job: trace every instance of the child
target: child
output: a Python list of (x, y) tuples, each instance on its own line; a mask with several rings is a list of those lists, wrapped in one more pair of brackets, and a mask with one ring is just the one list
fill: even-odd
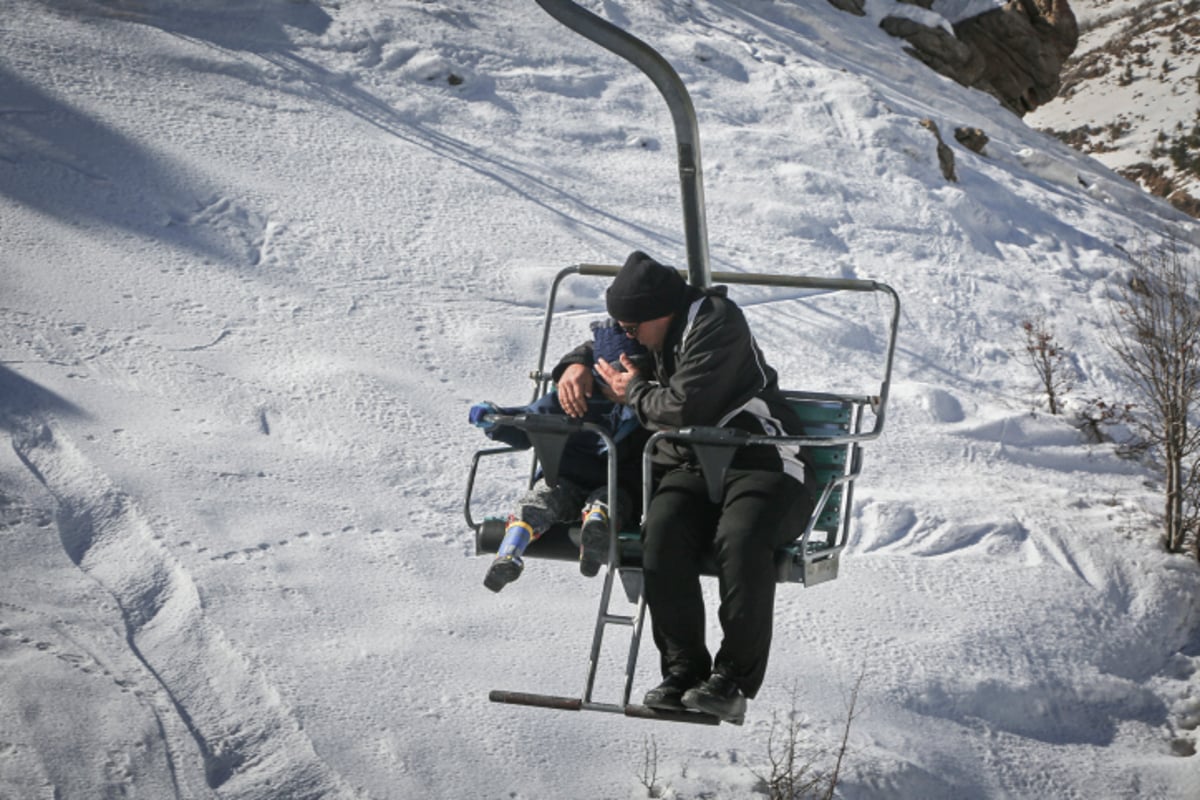
[[(523, 569), (523, 554), (528, 545), (556, 523), (571, 522), (583, 508), (580, 571), (588, 577), (595, 575), (606, 556), (609, 539), (609, 521), (607, 497), (607, 445), (598, 435), (584, 431), (570, 436), (560, 463), (557, 487), (550, 487), (540, 474), (532, 487), (521, 496), (509, 521), (498, 553), (485, 576), (484, 585), (496, 593), (519, 577)], [(618, 446), (620, 483), (629, 488), (618, 493), (621, 523), (634, 519), (630, 498), (639, 496), (641, 447), (646, 437), (631, 409), (605, 398), (599, 390), (590, 398), (583, 420), (602, 426)], [(487, 401), (471, 407), (469, 419), (491, 439), (524, 449), (532, 445), (524, 430), (487, 421), (486, 415), (566, 414), (553, 391), (525, 407), (499, 407)], [(637, 365), (646, 363), (650, 354), (612, 320), (592, 324), (594, 357), (619, 367), (622, 353)], [(596, 381), (603, 382), (593, 369)]]

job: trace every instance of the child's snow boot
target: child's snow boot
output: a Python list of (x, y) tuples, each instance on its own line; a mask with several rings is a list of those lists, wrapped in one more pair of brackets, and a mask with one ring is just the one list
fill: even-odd
[(593, 577), (599, 572), (600, 566), (608, 561), (610, 541), (609, 518), (607, 506), (603, 502), (595, 501), (584, 510), (581, 532), (580, 571), (585, 577)]
[(508, 584), (518, 579), (523, 569), (523, 552), (533, 538), (531, 525), (519, 520), (510, 520), (496, 557), (490, 566), (484, 580), (484, 586), (494, 592), (499, 592)]

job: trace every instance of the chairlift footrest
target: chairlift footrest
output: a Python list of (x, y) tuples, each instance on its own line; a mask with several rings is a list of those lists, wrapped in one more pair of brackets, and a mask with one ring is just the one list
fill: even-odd
[(588, 704), (579, 698), (499, 690), (494, 690), (489, 693), (489, 701), (500, 703), (546, 708), (554, 710), (577, 711), (585, 710), (621, 713), (628, 717), (660, 721), (677, 722), (715, 726), (720, 724), (720, 717), (695, 711), (681, 710), (676, 711), (655, 709), (642, 705), (631, 704), (626, 706), (594, 703)]
[(492, 690), (489, 694), (489, 701), (501, 703), (541, 707), (561, 710), (578, 711), (583, 709), (583, 701), (579, 698), (575, 698), (499, 690)]
[(655, 709), (642, 705), (631, 704), (624, 707), (624, 716), (643, 719), (715, 726), (720, 725), (721, 721), (719, 717), (698, 711), (680, 710), (676, 711)]

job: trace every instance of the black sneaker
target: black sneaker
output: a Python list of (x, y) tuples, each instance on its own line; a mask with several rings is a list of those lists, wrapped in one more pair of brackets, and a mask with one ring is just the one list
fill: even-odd
[(585, 577), (593, 577), (599, 572), (600, 566), (608, 562), (610, 538), (609, 520), (606, 508), (601, 504), (595, 503), (585, 511), (581, 530), (580, 571)]
[(747, 700), (733, 680), (720, 673), (714, 673), (709, 679), (685, 691), (680, 699), (683, 706), (715, 716), (726, 722), (736, 725), (743, 725)]
[(523, 562), (521, 558), (514, 556), (499, 556), (493, 562), (483, 580), (484, 586), (494, 592), (499, 592), (508, 584), (518, 579), (523, 569)]
[(697, 685), (698, 681), (681, 673), (669, 673), (660, 684), (647, 692), (642, 704), (652, 709), (680, 711), (686, 710), (681, 698), (688, 690)]

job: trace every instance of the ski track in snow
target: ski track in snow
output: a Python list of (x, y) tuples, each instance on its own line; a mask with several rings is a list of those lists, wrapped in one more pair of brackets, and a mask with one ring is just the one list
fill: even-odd
[(52, 424), (32, 424), (13, 438), (13, 446), (22, 461), (56, 498), (55, 522), (66, 555), (110, 594), (121, 610), (129, 648), (159, 684), (202, 753), (207, 784), (222, 797), (244, 799), (268, 797), (323, 798), (356, 796), (318, 756), (289, 709), (262, 675), (232, 647), (223, 633), (206, 619), (196, 586), (181, 565), (164, 549), (130, 497), (108, 482)]

